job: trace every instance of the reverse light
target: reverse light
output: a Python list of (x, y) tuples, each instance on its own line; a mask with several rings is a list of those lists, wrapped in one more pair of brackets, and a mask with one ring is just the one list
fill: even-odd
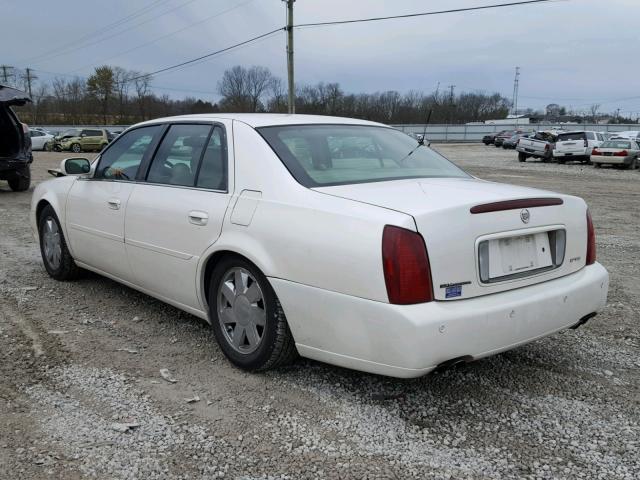
[(388, 225), (384, 227), (382, 242), (382, 255), (384, 275), (389, 301), (394, 304), (414, 304), (434, 301), (430, 267), (427, 251), (423, 238), (419, 233), (399, 227)]
[(589, 210), (587, 209), (586, 217), (587, 223), (587, 246), (586, 261), (586, 265), (590, 265), (596, 262), (596, 240), (595, 231), (591, 215)]

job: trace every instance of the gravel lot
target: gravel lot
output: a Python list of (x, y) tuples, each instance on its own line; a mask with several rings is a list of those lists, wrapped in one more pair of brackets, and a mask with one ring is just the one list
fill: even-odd
[[(243, 479), (362, 478), (561, 478), (640, 479), (640, 214), (640, 172), (585, 166), (517, 162), (515, 152), (478, 145), (442, 145), (435, 148), (480, 178), (582, 195), (590, 205), (598, 233), (598, 257), (611, 273), (610, 302), (604, 312), (578, 331), (568, 331), (518, 349), (456, 369), (408, 381), (363, 374), (303, 360), (288, 368), (254, 376), (233, 368), (223, 357), (209, 328), (198, 319), (92, 273), (73, 283), (59, 283), (46, 276), (28, 224), (29, 193), (13, 193), (0, 181), (0, 478), (126, 479), (239, 478)], [(34, 181), (47, 179), (46, 169), (55, 167), (64, 154), (35, 153)], [(158, 372), (166, 367), (178, 382), (167, 383)]]

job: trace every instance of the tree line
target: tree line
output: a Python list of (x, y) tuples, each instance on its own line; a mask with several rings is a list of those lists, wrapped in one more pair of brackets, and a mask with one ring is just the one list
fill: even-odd
[[(33, 124), (101, 124), (126, 125), (158, 117), (184, 114), (226, 112), (264, 112), (285, 113), (287, 109), (287, 95), (285, 82), (263, 66), (236, 66), (225, 71), (215, 87), (220, 99), (214, 102), (193, 97), (175, 99), (166, 94), (159, 95), (153, 91), (152, 76), (114, 66), (104, 65), (95, 69), (93, 74), (86, 79), (79, 77), (70, 78), (58, 77), (49, 82), (40, 82), (32, 86), (33, 104), (19, 108), (19, 114), (25, 122)], [(365, 119), (393, 124), (407, 123), (461, 123), (506, 117), (511, 102), (498, 93), (489, 94), (464, 92), (458, 94), (436, 90), (430, 93), (414, 90), (403, 93), (393, 90), (371, 93), (349, 93), (344, 91), (339, 83), (321, 82), (314, 85), (298, 84), (296, 90), (296, 113), (344, 116)]]

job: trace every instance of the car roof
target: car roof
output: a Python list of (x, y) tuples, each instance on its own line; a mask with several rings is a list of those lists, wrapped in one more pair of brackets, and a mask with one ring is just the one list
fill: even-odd
[(196, 114), (176, 116), (160, 118), (137, 124), (137, 126), (147, 124), (175, 122), (176, 121), (204, 121), (209, 122), (219, 120), (234, 120), (242, 122), (252, 127), (256, 128), (268, 126), (291, 125), (326, 124), (361, 125), (380, 126), (389, 127), (380, 123), (365, 120), (342, 117), (315, 115), (293, 114), (251, 113), (216, 113), (214, 114)]

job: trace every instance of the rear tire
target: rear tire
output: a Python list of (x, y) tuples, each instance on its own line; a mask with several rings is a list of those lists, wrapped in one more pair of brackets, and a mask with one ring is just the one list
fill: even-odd
[(298, 356), (294, 341), (281, 305), (273, 289), (264, 274), (254, 265), (243, 257), (230, 255), (221, 259), (214, 268), (211, 277), (209, 296), (210, 315), (215, 336), (223, 352), (232, 363), (242, 369), (250, 371), (262, 371), (278, 367), (290, 363)]
[(637, 160), (635, 157), (631, 162), (626, 168), (631, 170), (635, 170), (637, 167)]
[(31, 180), (31, 176), (30, 167), (28, 166), (26, 167), (15, 172), (15, 173), (12, 177), (8, 179), (8, 183), (11, 189), (16, 192), (21, 191), (25, 191), (29, 189)]
[(596, 168), (601, 168), (602, 166), (603, 165), (599, 162), (595, 162), (593, 164), (595, 169)]
[(521, 162), (526, 162), (527, 156), (523, 152), (519, 152), (518, 155), (518, 161)]
[(58, 218), (53, 208), (48, 204), (42, 211), (38, 219), (38, 228), (41, 254), (45, 268), (50, 276), (56, 280), (65, 281), (72, 280), (78, 277), (80, 270), (73, 259), (68, 249), (64, 235)]

